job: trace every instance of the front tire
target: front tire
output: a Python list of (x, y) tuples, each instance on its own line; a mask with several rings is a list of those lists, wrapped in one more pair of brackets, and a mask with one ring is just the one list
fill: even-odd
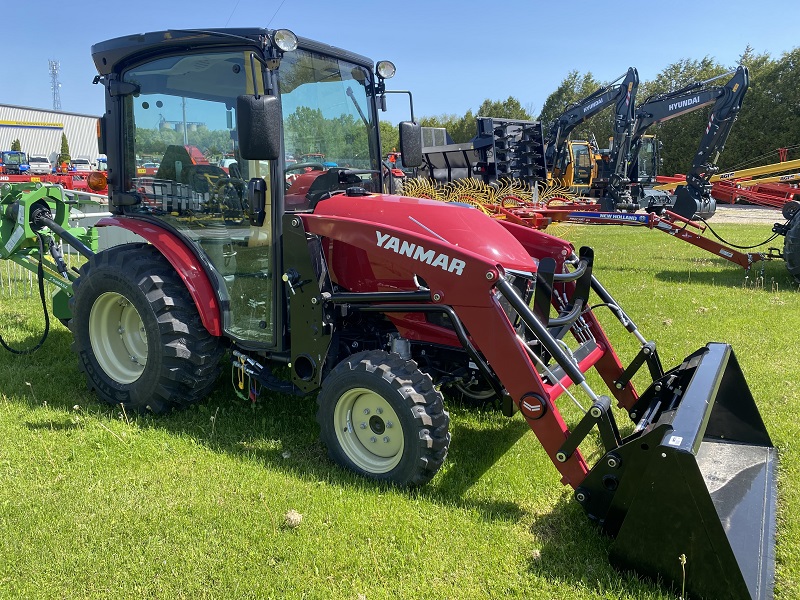
[(419, 370), (415, 362), (383, 351), (367, 351), (350, 356), (337, 365), (323, 382), (318, 398), (317, 418), (321, 431), (321, 437), (333, 461), (363, 476), (401, 486), (417, 486), (427, 483), (443, 464), (449, 447), (449, 416), (444, 409), (442, 395), (433, 386), (431, 378)]
[(73, 284), (74, 296), (71, 300), (73, 317), (69, 325), (74, 337), (72, 349), (78, 355), (80, 368), (86, 375), (88, 386), (105, 402), (138, 411), (166, 412), (174, 407), (183, 407), (205, 398), (220, 373), (219, 361), (224, 351), (219, 339), (205, 329), (189, 293), (178, 275), (158, 250), (146, 244), (125, 244), (97, 254), (81, 267), (79, 278)]

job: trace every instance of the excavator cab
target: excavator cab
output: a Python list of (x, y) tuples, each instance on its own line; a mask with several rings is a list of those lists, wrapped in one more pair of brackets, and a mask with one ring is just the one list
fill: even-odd
[(584, 140), (567, 140), (561, 153), (557, 156), (555, 165), (553, 169), (552, 176), (564, 186), (570, 188), (572, 192), (580, 195), (588, 192), (597, 176), (598, 169), (596, 153), (591, 143)]
[(631, 178), (631, 181), (643, 185), (655, 185), (661, 164), (660, 152), (663, 144), (654, 135), (643, 135), (638, 152), (635, 158), (635, 164), (631, 166), (631, 170), (635, 175), (635, 179)]
[(571, 156), (572, 178), (572, 187), (578, 190), (588, 189), (596, 173), (596, 164), (593, 149), (589, 143), (585, 141), (573, 141), (569, 143), (569, 149)]

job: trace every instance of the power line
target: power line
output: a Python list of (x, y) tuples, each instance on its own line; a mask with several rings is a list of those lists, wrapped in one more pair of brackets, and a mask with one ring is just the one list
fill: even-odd
[(286, 0), (282, 0), (280, 4), (268, 22), (266, 26), (268, 28), (282, 7), (285, 1)]
[(225, 24), (226, 28), (233, 15), (238, 7), (239, 3), (240, 0), (237, 0), (237, 1), (232, 11)]

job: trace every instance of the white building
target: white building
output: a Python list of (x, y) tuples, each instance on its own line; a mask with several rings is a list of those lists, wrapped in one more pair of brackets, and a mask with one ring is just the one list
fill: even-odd
[(85, 157), (94, 163), (98, 156), (97, 127), (98, 117), (73, 113), (0, 104), (0, 150), (10, 150), (13, 141), (19, 139), (22, 151), (30, 155), (47, 156), (53, 163), (60, 152), (62, 133), (66, 135), (71, 157)]

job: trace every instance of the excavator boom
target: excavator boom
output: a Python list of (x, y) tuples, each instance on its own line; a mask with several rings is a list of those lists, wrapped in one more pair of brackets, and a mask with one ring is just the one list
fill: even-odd
[[(705, 218), (712, 216), (716, 209), (716, 203), (710, 194), (710, 180), (717, 170), (716, 163), (723, 149), (739, 111), (749, 84), (749, 75), (746, 67), (740, 66), (735, 70), (705, 81), (693, 83), (676, 91), (652, 97), (637, 108), (631, 146), (631, 155), (636, 156), (642, 142), (642, 137), (648, 128), (654, 124), (661, 123), (706, 106), (712, 106), (711, 113), (697, 151), (686, 176), (686, 185), (677, 188), (675, 203), (671, 210), (689, 219), (696, 215)], [(732, 73), (730, 80), (723, 86), (708, 86), (713, 81)], [(628, 171), (630, 181), (637, 182), (635, 164)]]

